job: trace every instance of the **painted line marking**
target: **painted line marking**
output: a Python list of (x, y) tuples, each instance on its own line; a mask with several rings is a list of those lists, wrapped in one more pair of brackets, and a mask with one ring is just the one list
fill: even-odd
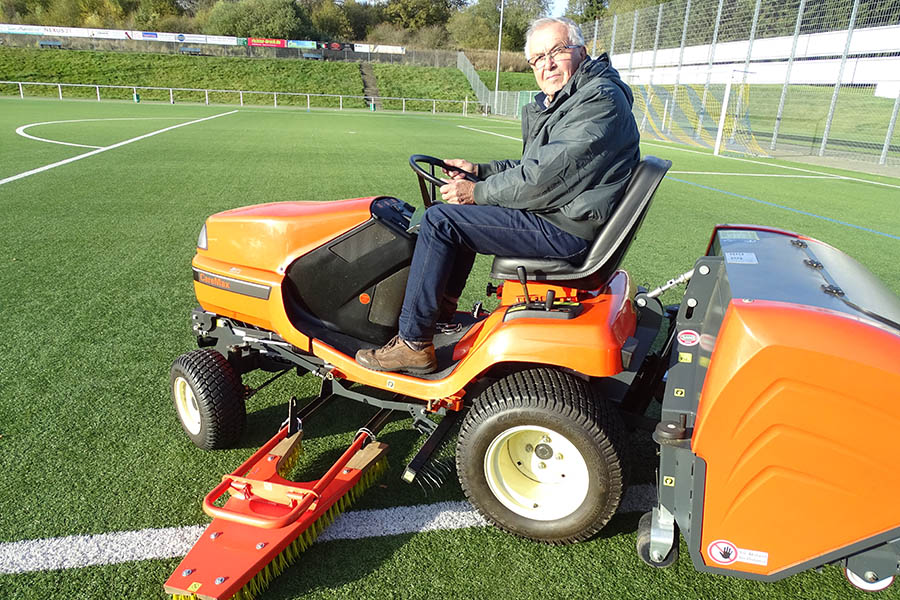
[(703, 171), (673, 171), (668, 171), (668, 174), (701, 175), (714, 175), (744, 177), (762, 177), (785, 178), (814, 179), (841, 179), (841, 177), (836, 175), (804, 175), (782, 174), (758, 173), (717, 172)]
[(101, 146), (87, 145), (48, 139), (35, 136), (25, 133), (28, 128), (45, 125), (54, 124), (89, 122), (114, 121), (162, 120), (173, 120), (181, 117), (137, 117), (135, 118), (106, 118), (65, 120), (33, 123), (21, 126), (15, 130), (16, 134), (32, 140), (69, 146), (96, 149), (102, 148)]
[[(0, 574), (9, 574), (108, 565), (134, 561), (183, 557), (205, 530), (205, 525), (191, 526), (141, 530), (0, 543)], [(487, 526), (487, 522), (465, 501), (451, 501), (433, 504), (347, 512), (341, 516), (316, 540), (321, 542), (370, 538), (404, 534)], [(620, 514), (647, 511), (657, 504), (656, 491), (652, 483), (628, 487), (618, 510)]]
[(461, 125), (458, 125), (458, 127), (464, 129), (482, 133), (499, 137), (509, 139), (515, 141), (521, 142), (521, 138), (518, 138), (498, 133), (475, 128)]
[(777, 168), (802, 172), (818, 175), (829, 176), (836, 179), (840, 179), (892, 188), (896, 189), (900, 189), (900, 185), (892, 184), (876, 181), (828, 173), (814, 170), (771, 163), (751, 159), (722, 155), (717, 157), (709, 153), (670, 145), (641, 141), (641, 145), (645, 145), (669, 149), (672, 150), (701, 155), (712, 158), (718, 158)]
[(887, 233), (846, 222), (806, 211), (747, 196), (673, 177), (667, 177), (669, 180), (732, 196), (740, 199), (747, 200), (768, 206), (781, 209), (844, 226), (886, 237), (893, 239), (900, 240), (900, 236)]
[(0, 180), (0, 186), (8, 183), (61, 166), (110, 150), (111, 150), (163, 133), (182, 127), (233, 114), (239, 111), (237, 110), (227, 112), (187, 122), (178, 124), (155, 131), (108, 146), (98, 148), (89, 152), (21, 173)]

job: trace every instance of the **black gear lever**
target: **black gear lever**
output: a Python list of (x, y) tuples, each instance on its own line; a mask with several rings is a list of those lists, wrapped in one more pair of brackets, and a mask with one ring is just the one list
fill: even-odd
[(518, 279), (523, 288), (526, 297), (525, 300), (525, 304), (526, 308), (530, 307), (530, 295), (527, 286), (527, 275), (526, 270), (524, 266), (518, 266), (516, 270), (517, 272)]

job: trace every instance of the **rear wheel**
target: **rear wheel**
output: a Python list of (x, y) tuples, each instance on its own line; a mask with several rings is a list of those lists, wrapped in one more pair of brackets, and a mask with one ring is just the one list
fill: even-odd
[(551, 369), (534, 369), (514, 373), (494, 383), (479, 396), (463, 422), (458, 439), (457, 464), (461, 485), (469, 500), (487, 520), (507, 531), (533, 540), (551, 543), (571, 543), (589, 538), (601, 529), (614, 514), (623, 493), (622, 447), (623, 429), (618, 415), (608, 403), (596, 396), (586, 382), (571, 375)]
[(244, 391), (240, 376), (227, 359), (214, 349), (202, 348), (181, 355), (173, 363), (170, 373), (170, 388), (176, 411), (183, 428), (195, 445), (204, 449), (217, 449), (230, 447), (237, 443), (244, 429), (246, 418)]

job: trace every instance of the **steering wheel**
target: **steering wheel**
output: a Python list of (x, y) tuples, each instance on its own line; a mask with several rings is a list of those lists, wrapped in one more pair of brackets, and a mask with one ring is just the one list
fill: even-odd
[[(435, 173), (435, 168), (437, 168), (464, 173), (465, 179), (472, 182), (480, 182), (480, 178), (457, 167), (447, 164), (442, 160), (432, 156), (415, 154), (410, 157), (409, 162), (410, 166), (418, 177), (420, 189), (424, 204), (426, 208), (439, 203), (437, 191), (439, 187), (445, 185), (447, 182), (437, 177)], [(425, 170), (419, 163), (423, 163), (430, 166), (429, 172)], [(426, 182), (430, 183), (430, 195), (427, 189)]]

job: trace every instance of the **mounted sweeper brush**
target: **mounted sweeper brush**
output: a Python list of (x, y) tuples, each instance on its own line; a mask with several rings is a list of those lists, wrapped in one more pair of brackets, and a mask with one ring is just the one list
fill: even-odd
[[(401, 476), (406, 482), (433, 483), (440, 478), (432, 459), (449, 435), (458, 430), (455, 466), (466, 497), (489, 522), (512, 534), (550, 544), (578, 542), (596, 535), (616, 512), (625, 486), (625, 427), (657, 426), (643, 414), (654, 399), (661, 400), (659, 507), (641, 521), (637, 550), (648, 563), (664, 567), (677, 557), (677, 530), (682, 530), (699, 569), (770, 579), (829, 562), (843, 561), (853, 583), (879, 587), (892, 578), (900, 551), (900, 517), (885, 509), (900, 490), (889, 429), (900, 425), (900, 405), (892, 400), (900, 382), (900, 302), (866, 270), (838, 251), (802, 236), (758, 227), (721, 227), (692, 272), (652, 292), (637, 288), (619, 267), (671, 162), (648, 157), (637, 167), (625, 194), (582, 263), (498, 256), (491, 267), (499, 307), (486, 313), (479, 302), (470, 313), (457, 312), (435, 338), (438, 371), (425, 377), (370, 371), (354, 362), (356, 350), (380, 346), (395, 334), (421, 213), (399, 199), (381, 196), (334, 202), (285, 202), (235, 209), (209, 217), (202, 230), (192, 268), (199, 307), (191, 316), (199, 348), (179, 357), (172, 368), (171, 391), (184, 429), (198, 446), (209, 449), (235, 445), (243, 432), (249, 395), (241, 376), (258, 368), (279, 376), (290, 371), (319, 377), (322, 391), (303, 405), (291, 398), (284, 425), (268, 443), (212, 490), (202, 505), (214, 521), (165, 585), (168, 593), (191, 598), (254, 598), (384, 467), (386, 447), (376, 440), (380, 429), (396, 413), (410, 418), (424, 440)], [(315, 424), (314, 412), (335, 398), (363, 402), (377, 411), (334, 466), (316, 482), (294, 482), (286, 473), (304, 430)], [(419, 177), (425, 207), (435, 200), (436, 168), (449, 168), (436, 158), (415, 155), (409, 161)], [(691, 280), (682, 305), (663, 307), (658, 299), (664, 288)], [(649, 351), (660, 333), (666, 341), (658, 351)]]

